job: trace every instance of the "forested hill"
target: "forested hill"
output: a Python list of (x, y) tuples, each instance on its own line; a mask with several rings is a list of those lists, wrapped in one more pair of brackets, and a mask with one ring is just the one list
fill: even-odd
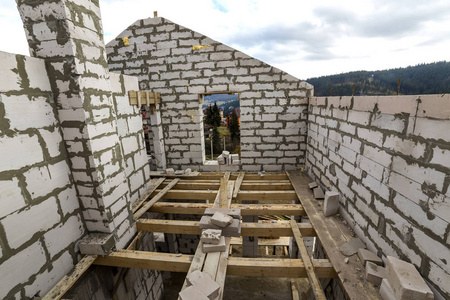
[(401, 83), (399, 93), (404, 95), (421, 94), (431, 94), (450, 93), (450, 62), (443, 61), (429, 64), (422, 64), (405, 68), (401, 68), (378, 71), (359, 71), (307, 79), (306, 81), (314, 86), (316, 96), (326, 96), (330, 95), (330, 88), (333, 96), (345, 96), (352, 95), (353, 83), (355, 86), (354, 95), (393, 95), (397, 94), (397, 90), (399, 78), (401, 78)]

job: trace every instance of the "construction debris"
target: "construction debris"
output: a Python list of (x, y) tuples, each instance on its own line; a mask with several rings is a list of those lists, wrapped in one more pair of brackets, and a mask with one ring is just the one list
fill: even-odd
[(219, 284), (214, 281), (207, 273), (197, 270), (190, 273), (186, 276), (186, 280), (188, 287), (192, 286), (198, 291), (205, 295), (211, 300), (215, 299), (219, 295), (220, 289)]
[(383, 279), (380, 288), (380, 294), (383, 300), (397, 300), (391, 287), (389, 284), (387, 279)]
[(213, 244), (203, 243), (202, 245), (202, 249), (204, 253), (219, 252), (227, 251), (226, 250), (226, 243), (224, 235), (219, 237), (219, 241), (217, 244)]
[(341, 245), (339, 249), (343, 255), (347, 256), (351, 256), (358, 252), (359, 249), (362, 248), (366, 248), (366, 247), (362, 241), (358, 238), (354, 239), (352, 239), (352, 240)]
[(313, 194), (315, 199), (320, 200), (324, 199), (324, 195), (325, 197), (323, 190), (319, 187), (318, 187), (313, 190)]
[(230, 216), (221, 212), (216, 212), (210, 219), (212, 224), (220, 227), (224, 228), (231, 224), (233, 220), (234, 219)]
[(318, 187), (318, 184), (316, 182), (312, 182), (308, 184), (308, 185), (310, 189), (314, 189), (314, 188)]
[(382, 259), (372, 252), (363, 248), (359, 248), (361, 249), (358, 249), (358, 256), (363, 265), (366, 265), (366, 262), (371, 262), (381, 266), (383, 265), (383, 263)]
[(370, 282), (379, 285), (381, 285), (383, 279), (386, 278), (385, 268), (369, 261), (365, 264), (366, 269), (365, 272), (365, 278)]
[(222, 230), (211, 229), (207, 229), (202, 231), (201, 240), (204, 243), (211, 244), (215, 244), (215, 245), (219, 244), (221, 235), (222, 234)]

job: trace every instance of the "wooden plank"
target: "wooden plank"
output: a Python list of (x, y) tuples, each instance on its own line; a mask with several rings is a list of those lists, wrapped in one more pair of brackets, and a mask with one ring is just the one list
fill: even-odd
[[(298, 199), (297, 195), (294, 190), (283, 190), (279, 191), (240, 191), (235, 199), (237, 201), (247, 200), (270, 201), (284, 200), (289, 201), (297, 201)], [(169, 190), (164, 196), (165, 199), (183, 200), (215, 200), (217, 192), (213, 190)], [(151, 195), (154, 197), (162, 190), (157, 190)]]
[(111, 266), (127, 268), (145, 269), (175, 272), (186, 272), (189, 270), (193, 256), (189, 255), (180, 255), (176, 254), (152, 252), (131, 250), (117, 250), (105, 256), (98, 256), (94, 263), (95, 265)]
[[(291, 237), (280, 237), (278, 238), (272, 238), (274, 239), (266, 238), (258, 238), (258, 246), (289, 246), (290, 238)], [(231, 245), (242, 245), (242, 237), (232, 237), (231, 240)]]
[(300, 300), (300, 296), (299, 291), (297, 287), (297, 285), (294, 279), (291, 279), (291, 284), (292, 296), (293, 300)]
[[(336, 221), (331, 217), (325, 217), (319, 209), (318, 202), (312, 199), (312, 194), (308, 187), (309, 179), (306, 175), (293, 171), (287, 173), (294, 188), (303, 206), (309, 217), (309, 220), (316, 230), (319, 239), (328, 257), (335, 268), (339, 272), (338, 276), (348, 296), (352, 299), (381, 299), (377, 290), (363, 278), (360, 278), (358, 272), (354, 272), (356, 268), (364, 269), (364, 266), (356, 259), (350, 264), (345, 264), (344, 259), (346, 258), (339, 252), (339, 247), (346, 239), (342, 234), (344, 225)], [(350, 231), (348, 233), (350, 238)]]
[[(166, 220), (154, 219), (139, 219), (136, 223), (137, 229), (150, 232), (174, 233), (183, 234), (201, 235), (201, 230), (199, 226), (199, 221)], [(290, 226), (289, 222), (283, 222), (273, 223), (241, 223), (241, 236), (248, 236), (271, 237), (289, 236), (293, 236), (292, 230)], [(299, 229), (303, 236), (308, 237), (312, 237), (316, 236), (315, 231), (311, 224), (303, 223), (298, 224)]]
[(239, 191), (245, 175), (245, 172), (240, 172), (236, 180), (235, 187), (233, 195), (233, 199), (235, 199), (236, 198)]
[[(202, 242), (200, 241), (197, 248), (194, 256), (193, 257), (192, 262), (189, 268), (188, 273), (188, 274), (194, 271), (199, 270), (201, 271), (203, 267), (206, 256), (206, 253), (203, 252), (202, 247)], [(187, 287), (187, 282), (185, 278), (183, 285), (181, 289), (182, 290)], [(180, 296), (179, 298), (178, 296), (178, 300), (181, 300)]]
[[(241, 209), (241, 215), (276, 215), (299, 216), (306, 216), (306, 213), (301, 205), (297, 204), (270, 204), (272, 205), (264, 204), (231, 204), (232, 209)], [(149, 211), (155, 212), (177, 214), (203, 214), (206, 208), (212, 207), (214, 204), (196, 203), (186, 203), (164, 202), (158, 202), (151, 207)]]
[(132, 207), (132, 212), (135, 213), (149, 197), (160, 185), (164, 182), (165, 178), (159, 178), (156, 182), (152, 182), (149, 189), (136, 201), (134, 203)]
[[(258, 277), (282, 277), (295, 278), (307, 278), (306, 269), (301, 259), (290, 259), (268, 258), (252, 258), (230, 257), (229, 256), (228, 263), (227, 275), (247, 276)], [(331, 263), (326, 259), (324, 260), (313, 260), (314, 267), (316, 268), (318, 276), (321, 278), (335, 278), (337, 275)]]
[[(188, 272), (194, 257), (191, 255), (187, 255), (129, 250), (117, 250), (105, 256), (100, 256), (95, 259), (94, 264), (98, 265), (131, 268), (179, 272)], [(229, 257), (228, 262), (227, 275), (267, 277), (288, 277), (293, 278), (306, 277), (306, 269), (301, 259), (246, 258), (234, 257)], [(317, 271), (319, 278), (335, 278), (337, 275), (328, 259), (315, 259), (313, 262), (314, 267)]]
[(71, 272), (66, 275), (41, 299), (45, 300), (56, 299), (61, 299), (64, 295), (76, 282), (92, 264), (93, 264), (97, 257), (97, 255), (86, 255), (79, 261)]
[(291, 220), (290, 223), (293, 233), (295, 239), (302, 259), (305, 266), (309, 282), (314, 294), (315, 299), (322, 300), (326, 300), (324, 293), (320, 284), (313, 265), (310, 258), (303, 240), (301, 233), (298, 228), (297, 222), (295, 220)]
[[(219, 207), (222, 208), (226, 208), (227, 206), (227, 192), (228, 180), (227, 178), (221, 178), (221, 184), (219, 193), (220, 193)], [(228, 178), (230, 173), (228, 171)], [(224, 177), (226, 177), (225, 175)]]
[(170, 191), (170, 189), (181, 179), (175, 179), (167, 186), (156, 195), (148, 202), (143, 205), (135, 214), (134, 212), (134, 218), (137, 219), (139, 218), (150, 209), (153, 204), (154, 204), (166, 195), (166, 193)]

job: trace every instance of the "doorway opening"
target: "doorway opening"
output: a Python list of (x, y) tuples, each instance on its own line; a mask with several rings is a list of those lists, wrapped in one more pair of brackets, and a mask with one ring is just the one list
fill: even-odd
[(204, 139), (205, 152), (206, 160), (216, 160), (221, 155), (223, 151), (227, 151), (231, 154), (238, 154), (240, 159), (240, 108), (239, 93), (217, 93), (213, 94), (204, 94), (202, 103), (203, 117)]

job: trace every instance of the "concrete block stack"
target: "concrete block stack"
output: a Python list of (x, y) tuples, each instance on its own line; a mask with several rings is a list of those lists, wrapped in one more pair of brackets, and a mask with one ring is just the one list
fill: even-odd
[(240, 165), (239, 154), (230, 154), (229, 151), (223, 151), (221, 155), (218, 156), (217, 160), (220, 166), (221, 165)]
[(203, 216), (200, 221), (200, 228), (203, 229), (201, 239), (203, 246), (203, 250), (205, 253), (214, 252), (221, 252), (226, 250), (225, 237), (239, 237), (241, 232), (240, 215), (241, 217), (240, 210), (234, 209), (212, 208), (207, 208)]
[(197, 269), (186, 276), (187, 287), (178, 294), (182, 300), (212, 300), (216, 299), (220, 292), (220, 288), (219, 284), (212, 279), (206, 272), (202, 272)]

